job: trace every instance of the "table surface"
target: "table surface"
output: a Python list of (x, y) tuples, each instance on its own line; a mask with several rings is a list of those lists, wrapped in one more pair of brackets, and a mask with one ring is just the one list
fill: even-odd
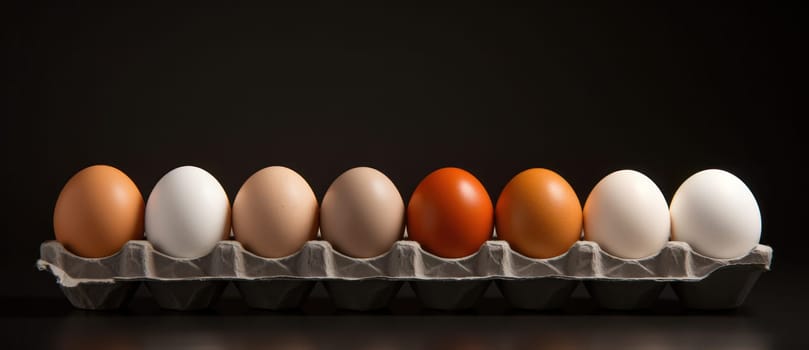
[(298, 310), (281, 312), (250, 309), (239, 298), (225, 297), (209, 310), (193, 312), (179, 312), (160, 309), (152, 300), (140, 293), (125, 310), (110, 312), (85, 311), (72, 308), (65, 298), (1, 298), (3, 312), (0, 321), (3, 336), (2, 343), (15, 348), (47, 347), (87, 349), (134, 348), (278, 348), (282, 349), (343, 348), (363, 349), (368, 348), (403, 349), (421, 348), (464, 349), (513, 348), (517, 349), (543, 347), (570, 349), (595, 348), (625, 348), (662, 349), (695, 348), (728, 349), (762, 349), (805, 348), (809, 341), (804, 334), (809, 314), (805, 299), (807, 282), (795, 278), (799, 271), (774, 270), (764, 274), (742, 307), (732, 311), (708, 312), (682, 309), (668, 287), (653, 309), (633, 312), (618, 312), (599, 309), (582, 289), (578, 289), (565, 309), (549, 312), (534, 312), (511, 309), (502, 298), (487, 297), (474, 309), (462, 312), (442, 312), (423, 308), (416, 299), (408, 296), (397, 298), (389, 309), (372, 312), (350, 312), (335, 309), (328, 298), (312, 297)]

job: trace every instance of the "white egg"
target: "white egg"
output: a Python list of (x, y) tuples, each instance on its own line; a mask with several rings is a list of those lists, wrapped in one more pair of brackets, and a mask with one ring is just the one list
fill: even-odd
[(728, 172), (716, 169), (709, 169), (697, 173), (686, 179), (673, 196), (671, 204), (672, 239), (689, 243), (694, 250), (703, 255), (720, 259), (728, 259), (742, 257), (751, 251), (759, 242), (762, 225), (759, 207), (753, 193), (740, 179)]
[(227, 238), (230, 231), (230, 204), (226, 193), (219, 182), (210, 174), (204, 170), (194, 166), (184, 166), (172, 170), (163, 176), (154, 187), (147, 201), (145, 211), (145, 224), (146, 238), (159, 251), (178, 258), (193, 258), (202, 256), (210, 252), (218, 242)]
[(584, 229), (584, 239), (598, 243), (603, 250), (612, 255), (628, 259), (640, 259), (655, 255), (664, 247), (669, 238), (671, 224), (668, 205), (662, 193), (655, 183), (642, 173), (632, 170), (620, 170), (610, 174), (597, 183), (587, 198), (583, 211)]
[(404, 228), (405, 208), (403, 200), (397, 188), (387, 176), (375, 169), (366, 167), (357, 167), (344, 172), (330, 185), (322, 201), (320, 222), (322, 238), (329, 242), (339, 251), (352, 257), (365, 258), (377, 256), (388, 251), (396, 241), (402, 237)]

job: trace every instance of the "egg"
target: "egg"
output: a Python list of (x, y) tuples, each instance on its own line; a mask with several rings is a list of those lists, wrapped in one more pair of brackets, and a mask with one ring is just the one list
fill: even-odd
[(194, 258), (202, 256), (210, 252), (218, 242), (228, 238), (230, 231), (230, 203), (225, 191), (217, 180), (205, 170), (192, 166), (184, 166), (173, 169), (163, 176), (154, 187), (147, 201), (145, 211), (145, 219), (146, 239), (159, 251), (176, 258)]
[(367, 167), (355, 167), (337, 177), (329, 187), (323, 198), (320, 217), (322, 238), (332, 244), (336, 250), (346, 255), (357, 258), (367, 258), (380, 255), (388, 251), (396, 241), (403, 237), (405, 208), (400, 192), (391, 180), (378, 170)]
[(424, 178), (417, 186), (412, 195), (407, 208), (407, 227), (409, 238), (419, 243), (423, 249), (438, 256), (446, 258), (459, 258), (474, 254), (491, 237), (494, 223), (494, 209), (490, 198), (485, 188), (475, 176), (463, 169), (449, 167), (436, 170)]
[(280, 166), (271, 166), (263, 169), (250, 176), (241, 187), (234, 200), (232, 211), (232, 222), (234, 239), (238, 241), (249, 251), (266, 258), (277, 258), (290, 255), (300, 250), (306, 242), (316, 238), (319, 218), (317, 198), (306, 180), (293, 170)]
[(60, 192), (54, 208), (53, 223), (55, 237), (66, 249), (79, 256), (90, 258), (97, 258), (111, 255), (119, 251), (127, 241), (142, 239), (144, 231), (144, 202), (141, 192), (128, 176), (116, 168), (105, 165), (94, 165), (81, 170), (69, 179)]
[(596, 242), (606, 252), (619, 258), (634, 259), (645, 258), (656, 254), (664, 247), (669, 238), (671, 224), (667, 202), (661, 191), (654, 182), (642, 173), (632, 170), (619, 170), (608, 175), (598, 182), (589, 195), (583, 208), (584, 232), (584, 240)]
[(514, 250), (529, 257), (542, 259), (558, 256), (566, 252), (580, 238), (582, 229), (582, 208), (576, 193), (566, 180), (556, 173), (547, 169), (535, 168), (523, 171), (510, 180), (499, 196), (495, 209), (495, 225), (499, 239), (506, 240)]
[(676, 191), (671, 202), (672, 239), (687, 242), (694, 250), (703, 255), (720, 259), (729, 259), (741, 257), (750, 252), (759, 242), (761, 234), (762, 224), (759, 206), (753, 194), (743, 181), (727, 171), (710, 169), (696, 173), (684, 181)]

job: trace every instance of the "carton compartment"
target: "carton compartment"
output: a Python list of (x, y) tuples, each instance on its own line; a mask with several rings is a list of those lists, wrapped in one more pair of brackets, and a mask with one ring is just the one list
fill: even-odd
[(560, 309), (566, 305), (571, 295), (580, 282), (576, 280), (557, 278), (538, 278), (536, 279), (514, 280), (497, 280), (496, 284), (508, 303), (513, 307), (521, 309), (534, 310), (543, 310)]
[(634, 281), (608, 280), (595, 280), (584, 282), (585, 287), (593, 299), (603, 308), (615, 310), (638, 310), (651, 308), (656, 301), (667, 283), (650, 280)]
[(113, 310), (123, 308), (127, 305), (134, 295), (140, 285), (139, 281), (128, 281), (130, 282), (98, 283), (89, 282), (80, 284), (71, 287), (61, 286), (62, 292), (73, 306), (80, 309), (95, 310)]
[(145, 285), (160, 307), (166, 309), (183, 311), (190, 310), (199, 310), (208, 308), (216, 302), (229, 282), (217, 280), (182, 280), (178, 281), (147, 281)]
[(743, 304), (747, 296), (764, 270), (762, 267), (753, 265), (729, 266), (716, 270), (703, 280), (695, 282), (673, 282), (672, 287), (684, 307), (693, 309), (708, 310), (716, 310), (737, 308)]
[(412, 281), (411, 285), (418, 298), (424, 306), (431, 309), (444, 310), (461, 310), (474, 308), (492, 281), (486, 280), (473, 280), (469, 281), (461, 280), (454, 280), (432, 281), (420, 280), (418, 281)]
[(382, 309), (387, 307), (395, 296), (403, 284), (403, 281), (397, 281), (381, 279), (365, 279), (361, 280), (328, 280), (324, 281), (324, 285), (332, 299), (335, 306), (340, 309), (359, 311), (364, 311)]
[(299, 307), (307, 298), (316, 284), (315, 281), (299, 279), (276, 279), (272, 280), (235, 281), (235, 285), (249, 307), (262, 309), (277, 310), (295, 309)]

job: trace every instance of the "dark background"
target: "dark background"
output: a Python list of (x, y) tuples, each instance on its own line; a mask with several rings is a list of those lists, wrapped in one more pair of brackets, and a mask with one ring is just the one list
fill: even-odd
[[(483, 182), (494, 201), (509, 178), (529, 167), (545, 167), (557, 171), (571, 183), (582, 202), (599, 179), (616, 169), (637, 169), (656, 181), (668, 200), (685, 177), (705, 168), (722, 168), (745, 180), (758, 199), (763, 219), (762, 242), (775, 248), (774, 268), (756, 286), (743, 314), (677, 322), (743, 324), (741, 335), (764, 324), (785, 333), (771, 319), (786, 323), (805, 309), (805, 257), (806, 177), (799, 169), (806, 160), (799, 117), (805, 117), (806, 63), (809, 59), (805, 29), (806, 13), (796, 8), (756, 7), (695, 7), (657, 8), (631, 6), (498, 8), (467, 5), (441, 8), (371, 7), (306, 3), (307, 7), (161, 6), (141, 8), (138, 2), (107, 8), (75, 4), (24, 2), (3, 10), (2, 95), (2, 221), (4, 250), (0, 255), (0, 294), (9, 305), (49, 305), (41, 313), (60, 323), (69, 309), (49, 273), (35, 271), (39, 243), (52, 238), (52, 209), (60, 189), (72, 174), (91, 164), (110, 164), (129, 174), (146, 198), (159, 177), (179, 165), (197, 165), (220, 179), (231, 199), (247, 176), (268, 165), (286, 165), (306, 177), (320, 199), (331, 181), (346, 169), (362, 165), (375, 167), (391, 177), (407, 200), (420, 179), (436, 168), (455, 165), (469, 170)], [(646, 317), (629, 317), (629, 328), (655, 322)], [(593, 316), (559, 322), (597, 324)], [(31, 317), (24, 307), (16, 307), (13, 317)], [(510, 325), (512, 318), (493, 322)], [(460, 316), (464, 324), (477, 322)]]

